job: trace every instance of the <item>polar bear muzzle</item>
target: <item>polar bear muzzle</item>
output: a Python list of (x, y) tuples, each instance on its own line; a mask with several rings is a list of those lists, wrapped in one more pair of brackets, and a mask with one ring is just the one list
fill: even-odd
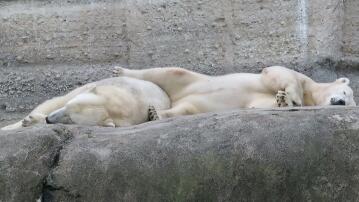
[(64, 124), (72, 124), (74, 123), (71, 119), (69, 115), (67, 115), (65, 107), (63, 107), (49, 114), (45, 119), (47, 124), (63, 123)]
[(333, 105), (346, 105), (346, 103), (344, 99), (341, 99), (331, 98), (330, 102), (332, 106)]

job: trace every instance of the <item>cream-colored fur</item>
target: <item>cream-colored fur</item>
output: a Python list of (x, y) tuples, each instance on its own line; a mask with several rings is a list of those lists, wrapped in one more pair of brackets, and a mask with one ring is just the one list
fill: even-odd
[[(301, 106), (328, 105), (342, 103), (338, 101), (344, 101), (346, 105), (356, 105), (353, 99), (353, 92), (349, 85), (349, 80), (346, 78), (342, 78), (330, 83), (317, 83), (308, 77), (302, 74), (286, 68), (278, 66), (264, 68), (261, 74), (239, 73), (220, 76), (209, 76), (193, 72), (185, 69), (173, 67), (163, 68), (156, 68), (140, 70), (132, 70), (119, 67), (115, 67), (115, 73), (120, 76), (126, 76), (153, 82), (162, 88), (169, 95), (172, 104), (172, 108), (167, 110), (157, 110), (158, 116), (162, 118), (177, 116), (241, 108), (271, 108), (279, 106)], [(286, 104), (281, 103), (283, 99)]]
[(117, 127), (133, 125), (148, 121), (148, 114), (149, 106), (153, 106), (159, 109), (164, 110), (170, 108), (170, 101), (166, 93), (156, 85), (150, 82), (126, 77), (106, 79), (85, 85), (74, 90), (63, 96), (54, 98), (41, 104), (22, 120), (14, 124), (2, 128), (2, 130), (10, 130), (33, 125), (39, 123), (45, 123), (45, 117), (51, 123), (71, 123), (87, 125), (95, 125), (113, 127)]

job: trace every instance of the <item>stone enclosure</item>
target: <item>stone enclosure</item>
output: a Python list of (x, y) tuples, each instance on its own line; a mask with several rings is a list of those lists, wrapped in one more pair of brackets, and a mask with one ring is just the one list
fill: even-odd
[[(122, 129), (109, 129), (68, 126), (37, 127), (12, 133), (0, 133), (0, 188), (0, 201), (23, 201), (34, 200), (42, 196), (44, 201), (107, 201), (114, 199), (121, 201), (210, 201), (235, 201), (239, 199), (246, 201), (297, 201), (310, 200), (315, 201), (358, 200), (359, 169), (358, 152), (358, 108), (342, 109), (311, 109), (299, 111), (239, 111), (179, 118)], [(349, 78), (359, 104), (359, 1), (351, 0), (156, 0), (0, 0), (0, 127), (21, 118), (38, 104), (47, 99), (64, 93), (88, 82), (111, 76), (111, 68), (116, 65), (132, 68), (146, 68), (162, 66), (178, 66), (204, 73), (214, 75), (237, 72), (259, 72), (264, 67), (272, 65), (283, 65), (301, 72), (318, 81), (326, 82), (344, 76)], [(264, 128), (273, 128), (266, 132)]]

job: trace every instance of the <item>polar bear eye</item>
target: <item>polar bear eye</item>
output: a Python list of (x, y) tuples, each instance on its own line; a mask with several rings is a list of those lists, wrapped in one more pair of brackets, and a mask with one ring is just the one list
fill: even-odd
[(347, 94), (344, 90), (343, 92), (345, 96)]

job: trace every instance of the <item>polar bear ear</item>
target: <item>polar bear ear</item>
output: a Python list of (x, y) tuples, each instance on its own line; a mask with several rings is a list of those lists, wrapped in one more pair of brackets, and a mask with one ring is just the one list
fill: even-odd
[(350, 84), (350, 80), (347, 78), (340, 78), (336, 80), (337, 83), (341, 83), (349, 85)]

